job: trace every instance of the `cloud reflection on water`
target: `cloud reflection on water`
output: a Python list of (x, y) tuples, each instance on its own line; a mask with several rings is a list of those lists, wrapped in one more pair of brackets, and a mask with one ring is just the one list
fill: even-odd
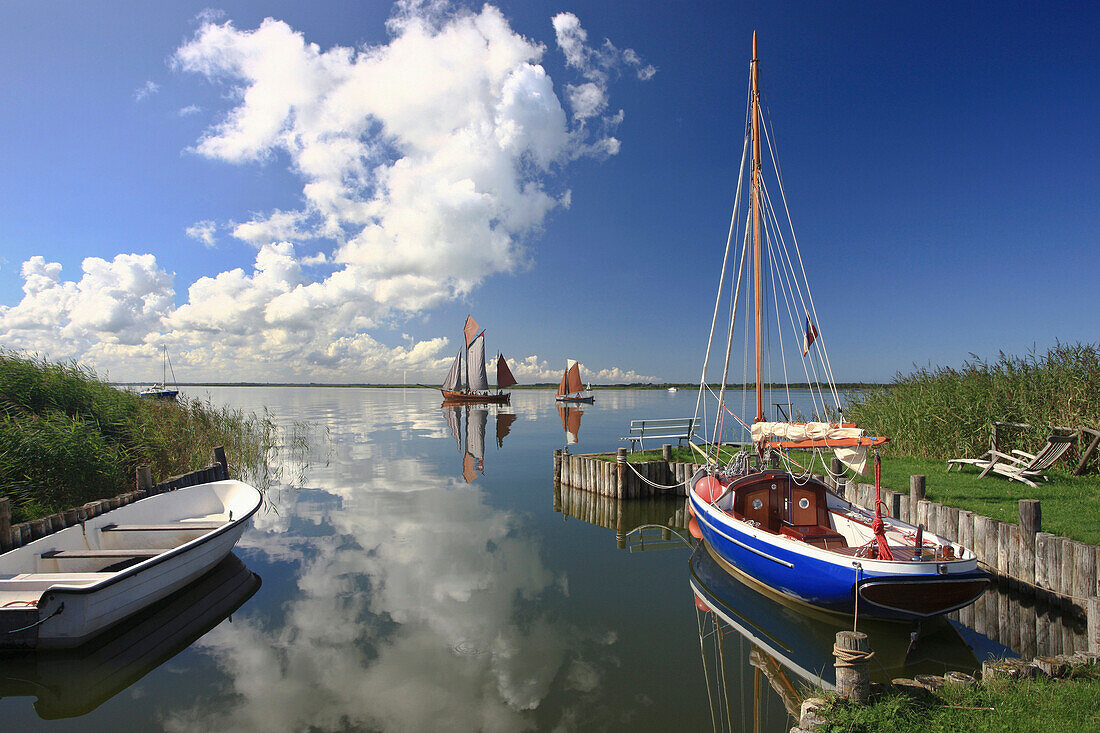
[(402, 730), (524, 730), (554, 722), (535, 719), (535, 711), (553, 689), (590, 693), (598, 688), (602, 669), (614, 662), (614, 633), (581, 628), (549, 613), (547, 600), (568, 595), (568, 580), (551, 572), (519, 515), (491, 506), (484, 489), (453, 476), (440, 476), (429, 460), (407, 457), (417, 449), (405, 443), (411, 438), (452, 441), (441, 420), (434, 422), (368, 400), (340, 419), (330, 410), (322, 422), (332, 434), (335, 448), (330, 463), (310, 471), (307, 490), (284, 488), (269, 496), (279, 510), (259, 517), (239, 545), (250, 565), (283, 564), (294, 574), (277, 593), (290, 595), (280, 605), (221, 626), (198, 642), (229, 680), (217, 701), (205, 700), (167, 715), (167, 729), (299, 730), (305, 727)]

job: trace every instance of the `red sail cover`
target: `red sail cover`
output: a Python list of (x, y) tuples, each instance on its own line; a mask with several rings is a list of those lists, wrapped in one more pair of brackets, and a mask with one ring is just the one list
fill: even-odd
[(477, 322), (470, 316), (468, 316), (464, 328), (464, 335), (467, 348), (468, 348), (477, 334), (479, 329)]
[(510, 370), (504, 357), (501, 353), (498, 357), (497, 370), (497, 383), (498, 389), (503, 389), (518, 384)]

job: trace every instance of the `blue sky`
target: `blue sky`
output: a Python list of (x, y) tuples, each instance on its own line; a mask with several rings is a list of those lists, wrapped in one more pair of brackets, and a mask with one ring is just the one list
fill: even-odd
[(491, 6), (375, 3), (132, 3), (4, 3), (0, 15), (9, 36), (0, 51), (0, 155), (6, 180), (0, 216), (0, 345), (85, 361), (118, 380), (140, 380), (159, 370), (159, 344), (168, 344), (180, 380), (439, 381), (456, 349), (467, 312), (486, 328), (489, 351), (504, 350), (521, 382), (554, 379), (567, 357), (579, 359), (591, 381), (695, 380), (702, 361), (740, 157), (751, 32), (759, 30), (762, 80), (795, 227), (817, 303), (819, 325), (837, 380), (885, 380), (915, 364), (958, 365), (968, 357), (1042, 350), (1055, 342), (1096, 341), (1096, 233), (1100, 230), (1097, 140), (1100, 10), (1092, 4), (967, 3), (497, 3)]

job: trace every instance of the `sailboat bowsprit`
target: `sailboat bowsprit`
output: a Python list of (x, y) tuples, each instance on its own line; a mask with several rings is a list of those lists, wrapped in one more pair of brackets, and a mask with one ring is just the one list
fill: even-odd
[(479, 324), (469, 315), (464, 328), (464, 335), (466, 358), (465, 386), (463, 386), (462, 359), (463, 349), (458, 352), (441, 386), (441, 392), (445, 402), (482, 403), (497, 403), (504, 404), (510, 402), (510, 394), (502, 390), (517, 383), (511, 372), (503, 355), (499, 353), (497, 361), (497, 393), (490, 392), (487, 378), (485, 359), (484, 331), (478, 332)]
[[(868, 436), (854, 424), (843, 421), (839, 398), (789, 213), (773, 207), (787, 205), (772, 141), (760, 112), (756, 39), (754, 34), (743, 167), (751, 146), (750, 201), (744, 216), (744, 232), (730, 312), (725, 364), (711, 439), (705, 450), (708, 462), (690, 481), (691, 533), (705, 542), (723, 569), (742, 574), (794, 600), (831, 611), (905, 620), (922, 620), (969, 605), (984, 593), (991, 576), (978, 568), (975, 554), (968, 548), (882, 513), (878, 448), (887, 438)], [(743, 279), (745, 300), (755, 317), (755, 415), (750, 425), (733, 413), (726, 401), (726, 386)], [(763, 413), (764, 372), (788, 374), (786, 343), (793, 358), (800, 353), (804, 380), (813, 386), (814, 409), (826, 417), (820, 422), (767, 422)], [(868, 451), (874, 451), (876, 502), (872, 512), (845, 501), (812, 475), (813, 461), (801, 466), (790, 454), (791, 448), (812, 451), (811, 459), (826, 462), (821, 452), (831, 449), (844, 464), (862, 474)], [(707, 369), (720, 309), (731, 245), (741, 230), (742, 185), (739, 181), (697, 404), (696, 419), (708, 393)], [(751, 449), (733, 453), (721, 434), (736, 421), (751, 434)], [(760, 160), (763, 140), (776, 170), (777, 195), (771, 196), (765, 187)], [(776, 317), (765, 332), (762, 319), (765, 301), (773, 301)], [(781, 371), (765, 366), (765, 341), (769, 360), (781, 360)], [(746, 373), (741, 384), (752, 384), (752, 376)], [(789, 318), (788, 332), (781, 316)]]

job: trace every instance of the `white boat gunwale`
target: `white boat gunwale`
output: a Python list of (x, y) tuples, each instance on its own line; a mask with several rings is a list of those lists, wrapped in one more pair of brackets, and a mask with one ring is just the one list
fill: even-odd
[[(91, 584), (71, 585), (58, 584), (50, 586), (43, 591), (41, 599), (49, 601), (48, 594), (54, 592), (63, 592), (67, 594), (86, 594), (101, 590), (184, 553), (210, 541), (250, 520), (263, 504), (262, 495), (257, 489), (260, 499), (244, 516), (230, 520), (217, 529), (205, 530), (202, 535), (152, 557), (141, 561), (120, 571), (110, 573), (110, 577)], [(230, 479), (176, 490), (182, 491), (199, 486), (208, 486), (223, 483), (236, 483), (248, 486), (242, 482)], [(144, 498), (127, 506), (136, 506), (162, 495), (158, 494)], [(35, 542), (47, 539), (52, 535), (48, 535)], [(25, 547), (34, 546), (33, 542)], [(40, 556), (44, 553), (34, 553)]]

